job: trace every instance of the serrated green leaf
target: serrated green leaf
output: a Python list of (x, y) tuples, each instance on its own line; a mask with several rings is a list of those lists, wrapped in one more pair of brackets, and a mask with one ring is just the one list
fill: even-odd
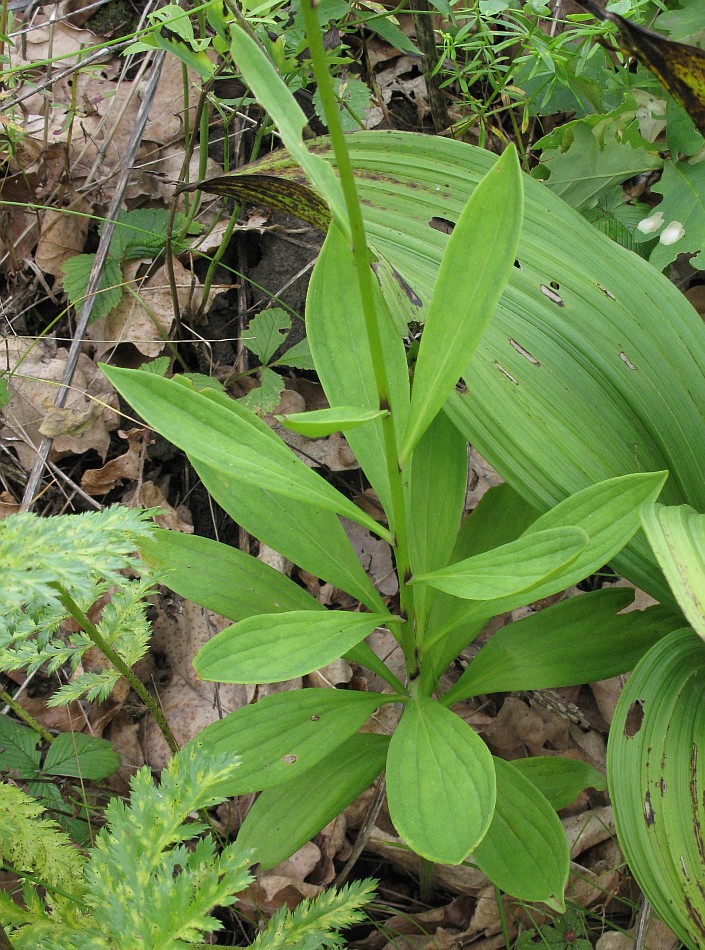
[(376, 628), (389, 622), (390, 614), (353, 613), (345, 611), (318, 611), (305, 610), (282, 613), (261, 614), (247, 618), (221, 631), (205, 644), (194, 659), (194, 666), (199, 677), (205, 680), (234, 683), (274, 683), (305, 675), (328, 664), (350, 650)]
[(171, 362), (171, 358), (167, 356), (160, 356), (143, 364), (140, 368), (145, 372), (153, 373), (160, 376), (165, 376)]
[(495, 779), (492, 758), (486, 745), (467, 723), (428, 697), (418, 694), (409, 701), (390, 742), (387, 765), (387, 790), (390, 816), (399, 834), (414, 851), (431, 861), (448, 864), (460, 864), (482, 839), (490, 824), (495, 804)]
[(315, 368), (308, 341), (305, 337), (288, 350), (277, 360), (272, 365), (276, 366), (281, 365), (303, 370), (314, 370)]
[(260, 372), (260, 385), (238, 400), (241, 404), (254, 412), (259, 416), (263, 416), (273, 412), (280, 400), (284, 387), (284, 381), (280, 375), (268, 367), (263, 367)]
[(699, 752), (705, 745), (705, 644), (689, 627), (675, 632), (652, 648), (635, 669), (621, 694), (610, 730), (608, 749), (608, 776), (619, 841), (635, 879), (658, 915), (690, 950), (701, 948), (705, 934), (705, 899), (702, 888), (703, 844), (700, 830), (705, 826), (705, 784)]
[[(338, 108), (340, 119), (344, 132), (358, 131), (363, 125), (370, 103), (370, 88), (358, 78), (333, 78), (334, 91), (338, 102)], [(312, 103), (317, 116), (324, 126), (327, 127), (325, 117), (320, 98), (320, 93), (317, 88), (313, 96)]]
[(230, 796), (261, 790), (292, 780), (317, 763), (355, 733), (380, 705), (397, 700), (396, 696), (331, 689), (304, 689), (275, 694), (263, 698), (257, 704), (247, 706), (206, 727), (197, 737), (198, 742), (215, 753), (226, 753), (240, 756), (241, 762), (236, 775), (223, 789), (223, 794)]
[[(681, 161), (670, 161), (665, 163), (661, 180), (652, 186), (652, 191), (663, 195), (662, 201), (653, 208), (653, 212), (663, 214), (663, 228), (659, 235), (659, 240), (649, 256), (649, 262), (661, 271), (680, 254), (690, 254), (690, 265), (700, 270), (705, 269), (705, 209), (701, 196), (705, 191), (705, 163), (691, 164)], [(684, 232), (681, 237), (668, 243), (663, 243), (664, 233), (674, 223), (679, 224)], [(635, 234), (635, 240), (650, 240), (654, 235)]]
[[(108, 315), (120, 302), (123, 294), (123, 277), (119, 260), (108, 257), (101, 275), (91, 315), (91, 322)], [(78, 309), (84, 304), (88, 282), (96, 254), (80, 254), (66, 260), (62, 265), (64, 276), (64, 288), (71, 304)]]
[(564, 911), (564, 890), (567, 882), (570, 863), (568, 843), (561, 823), (550, 804), (530, 781), (510, 763), (494, 757), (497, 787), (497, 800), (492, 821), (486, 834), (472, 853), (472, 859), (497, 887), (506, 893), (521, 900), (542, 902), (560, 913)]
[(39, 768), (40, 754), (37, 748), (40, 738), (36, 732), (5, 715), (0, 715), (0, 769), (8, 771), (18, 771), (20, 778), (29, 778), (35, 776)]
[(254, 861), (264, 870), (274, 867), (314, 837), (325, 825), (339, 814), (371, 784), (384, 768), (389, 744), (389, 737), (373, 734), (355, 734), (322, 760), (295, 779), (266, 790), (259, 797), (248, 813), (238, 833), (237, 846), (244, 852), (251, 852)]
[(588, 787), (601, 791), (607, 789), (607, 780), (605, 776), (586, 762), (578, 759), (571, 759), (560, 756), (536, 756), (512, 760), (511, 765), (534, 784), (547, 800), (553, 809), (557, 811), (572, 804), (581, 792)]
[(143, 418), (166, 438), (185, 451), (194, 460), (205, 464), (235, 481), (264, 488), (285, 498), (304, 499), (309, 503), (348, 517), (389, 540), (389, 533), (299, 460), (282, 441), (263, 432), (250, 412), (235, 401), (227, 408), (205, 393), (189, 392), (184, 385), (149, 374), (102, 365), (103, 372)]
[(324, 437), (336, 432), (356, 428), (369, 422), (389, 416), (388, 410), (370, 410), (362, 408), (349, 406), (338, 406), (334, 408), (275, 416), (285, 428), (312, 438)]
[(262, 364), (267, 364), (277, 350), (285, 341), (287, 332), (291, 326), (291, 317), (281, 308), (275, 307), (261, 312), (251, 321), (244, 336), (243, 341), (248, 349), (259, 358)]
[[(171, 225), (175, 234), (179, 231), (185, 219), (183, 214), (179, 212), (172, 226), (170, 212), (163, 208), (141, 208), (130, 211), (120, 211), (116, 220), (115, 230), (110, 249), (110, 256), (120, 262), (145, 258), (154, 258), (165, 248), (167, 229)], [(184, 250), (186, 245), (174, 245), (173, 252), (177, 254)], [(189, 22), (183, 16), (178, 22)]]
[(450, 705), (470, 696), (487, 693), (556, 688), (604, 679), (631, 670), (648, 649), (683, 623), (676, 614), (659, 607), (643, 611), (634, 610), (622, 616), (620, 612), (632, 601), (632, 590), (606, 588), (564, 601), (506, 626), (494, 634), (444, 698), (444, 703)]
[(643, 508), (641, 515), (643, 527), (652, 548), (675, 596), (688, 621), (701, 638), (705, 639), (705, 515), (699, 514), (688, 506), (664, 506), (655, 504)]
[(449, 239), (439, 269), (433, 296), (426, 315), (426, 321), (415, 369), (408, 424), (400, 454), (400, 464), (404, 465), (422, 434), (438, 412), (465, 369), (499, 300), (511, 272), (520, 233), (523, 211), (523, 189), (521, 172), (515, 148), (510, 147), (481, 181), (467, 203)]
[(586, 547), (590, 539), (583, 529), (572, 527), (560, 527), (525, 535), (515, 541), (433, 572), (413, 577), (410, 583), (423, 583), (463, 599), (487, 601), (498, 600), (533, 588), (539, 584), (563, 573)]
[(323, 605), (283, 574), (254, 557), (233, 547), (207, 538), (157, 528), (152, 538), (140, 543), (140, 552), (144, 562), (164, 574), (164, 583), (185, 598), (209, 609), (233, 621), (238, 621), (255, 614), (287, 611), (324, 610)]
[(120, 768), (121, 761), (111, 742), (97, 737), (80, 733), (65, 733), (59, 733), (50, 746), (42, 770), (46, 774), (94, 780), (102, 780)]

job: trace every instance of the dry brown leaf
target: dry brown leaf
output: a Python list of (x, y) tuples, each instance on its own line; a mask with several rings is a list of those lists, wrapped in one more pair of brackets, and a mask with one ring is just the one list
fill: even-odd
[(398, 592), (398, 581), (394, 568), (390, 547), (386, 542), (373, 536), (367, 529), (360, 525), (343, 518), (341, 520), (345, 531), (364, 568), (371, 576), (375, 585), (383, 595), (392, 596)]
[(143, 468), (146, 446), (151, 444), (151, 430), (143, 428), (131, 428), (125, 436), (128, 442), (128, 450), (122, 455), (109, 461), (99, 469), (87, 469), (81, 479), (81, 487), (90, 495), (97, 496), (106, 494), (125, 481), (136, 480), (140, 477)]
[(2, 491), (0, 494), (0, 519), (7, 517), (20, 511), (21, 505), (9, 491)]
[[(40, 269), (56, 278), (60, 284), (63, 278), (62, 266), (65, 261), (83, 251), (90, 222), (90, 218), (49, 209), (44, 213), (38, 242), (34, 257), (35, 262)], [(90, 211), (90, 206), (80, 198), (71, 203), (69, 211), (86, 212)]]
[[(137, 274), (146, 261), (130, 261), (123, 267), (123, 274), (127, 288), (134, 286), (135, 293), (124, 292), (121, 302), (108, 316), (96, 321), (89, 329), (88, 337), (96, 342), (96, 360), (100, 359), (117, 344), (131, 344), (144, 356), (155, 358), (161, 354), (174, 323), (174, 313), (167, 269), (163, 266), (148, 280), (141, 282), (137, 280)], [(177, 295), (182, 312), (188, 307), (192, 296), (193, 275), (174, 258), (174, 273), (177, 285)]]
[(194, 531), (190, 513), (183, 505), (176, 509), (167, 502), (162, 489), (149, 480), (145, 480), (124, 496), (123, 503), (131, 507), (149, 508), (156, 507), (162, 509), (161, 513), (155, 516), (156, 523), (161, 527), (190, 534)]
[(54, 402), (59, 383), (65, 370), (66, 349), (53, 350), (47, 343), (16, 337), (2, 341), (3, 352), (7, 352), (11, 369), (18, 369), (9, 379), (10, 401), (3, 411), (5, 425), (0, 431), (1, 437), (10, 438), (24, 467), (31, 467), (36, 455), (36, 448), (44, 432), (55, 436), (50, 458), (54, 460), (94, 450), (104, 459), (109, 445), (110, 435), (119, 425), (117, 396), (108, 380), (86, 354), (80, 354), (65, 410), (55, 411)]

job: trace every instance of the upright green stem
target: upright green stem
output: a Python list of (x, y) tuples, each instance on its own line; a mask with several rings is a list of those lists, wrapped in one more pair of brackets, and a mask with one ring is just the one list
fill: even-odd
[(419, 855), (419, 896), (422, 903), (430, 904), (433, 898), (434, 884), (434, 863)]
[[(315, 76), (331, 141), (346, 207), (363, 314), (381, 408), (390, 408), (390, 387), (375, 301), (374, 287), (363, 218), (352, 167), (339, 114), (337, 101), (327, 64), (314, 0), (302, 0), (302, 11)], [(401, 642), (408, 676), (413, 679), (418, 674), (414, 637), (413, 591), (406, 583), (410, 573), (408, 531), (401, 471), (399, 467), (394, 412), (382, 421), (385, 452), (391, 497), (390, 526), (395, 538), (395, 558), (399, 577), (401, 610), (408, 622), (402, 627)]]
[(130, 684), (136, 693), (153, 716), (165, 739), (171, 751), (175, 754), (179, 751), (179, 747), (171, 730), (160, 708), (139, 679), (125, 662), (113, 649), (90, 620), (65, 590), (59, 585), (55, 585), (63, 605), (88, 636), (110, 662)]

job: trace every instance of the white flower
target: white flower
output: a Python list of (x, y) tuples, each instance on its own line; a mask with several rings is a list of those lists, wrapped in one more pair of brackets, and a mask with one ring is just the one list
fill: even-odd
[(637, 225), (637, 229), (644, 234), (650, 234), (655, 232), (662, 226), (664, 218), (662, 212), (656, 212), (656, 213), (640, 221)]
[(681, 239), (685, 235), (685, 230), (681, 223), (677, 221), (671, 221), (660, 235), (659, 242), (665, 245), (672, 245)]

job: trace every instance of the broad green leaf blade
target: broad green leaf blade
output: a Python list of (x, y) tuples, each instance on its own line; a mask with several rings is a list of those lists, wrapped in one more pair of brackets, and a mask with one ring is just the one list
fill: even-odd
[(608, 777), (620, 845), (636, 880), (656, 912), (690, 950), (701, 949), (705, 941), (705, 897), (702, 886), (703, 852), (701, 830), (705, 825), (705, 783), (700, 752), (705, 746), (705, 644), (690, 628), (675, 632), (652, 648), (635, 669), (620, 698), (611, 727), (608, 748)]
[(228, 753), (242, 757), (236, 776), (223, 787), (223, 794), (228, 797), (264, 789), (292, 780), (325, 757), (358, 730), (372, 713), (383, 703), (395, 701), (398, 697), (378, 694), (330, 689), (306, 689), (279, 693), (265, 697), (256, 704), (244, 707), (205, 728), (196, 738), (199, 743), (216, 753)]
[[(653, 502), (658, 495), (665, 478), (663, 473), (656, 472), (622, 476), (593, 485), (564, 500), (534, 522), (524, 533), (521, 540), (527, 544), (541, 532), (570, 524), (587, 532), (591, 541), (567, 569), (547, 581), (536, 584), (529, 592), (497, 602), (493, 605), (495, 613), (508, 611), (527, 603), (556, 593), (576, 583), (608, 563), (613, 563), (613, 558), (634, 535), (640, 525), (639, 514), (641, 505)], [(446, 620), (448, 632), (436, 630), (433, 637), (445, 639), (434, 660), (437, 669), (444, 669), (467, 644), (463, 630), (463, 621), (489, 619), (489, 614), (483, 614), (483, 604), (478, 604), (476, 610), (471, 607), (464, 613), (460, 609)]]
[(264, 791), (249, 811), (238, 833), (237, 842), (238, 848), (251, 853), (254, 863), (258, 863), (263, 871), (279, 864), (310, 840), (364, 791), (384, 769), (389, 741), (388, 737), (374, 734), (355, 734), (322, 760), (295, 779)]
[(525, 535), (515, 541), (430, 573), (415, 576), (410, 583), (423, 583), (463, 599), (489, 601), (498, 600), (532, 588), (557, 574), (562, 578), (559, 582), (563, 587), (562, 576), (564, 571), (588, 545), (589, 537), (581, 528), (560, 527)]
[(489, 827), (495, 804), (495, 782), (492, 758), (487, 746), (467, 723), (425, 695), (418, 695), (409, 701), (390, 743), (387, 766), (387, 791), (390, 816), (399, 834), (414, 851), (431, 861), (459, 865), (480, 841)]
[(40, 760), (40, 753), (37, 748), (40, 741), (39, 735), (32, 729), (20, 723), (6, 715), (0, 715), (0, 769), (18, 773), (19, 778), (34, 778), (39, 770)]
[(328, 664), (350, 650), (376, 628), (390, 621), (390, 614), (374, 614), (327, 610), (323, 611), (297, 610), (284, 613), (265, 613), (245, 619), (219, 632), (199, 651), (194, 660), (194, 668), (201, 679), (220, 682), (253, 684), (279, 682), (307, 674)]
[[(448, 420), (444, 413), (439, 413), (421, 438), (414, 451), (408, 471), (408, 483), (406, 487), (409, 533), (409, 555), (412, 574), (422, 574), (444, 567), (450, 560), (457, 537), (464, 507), (467, 479), (467, 444), (455, 426)], [(427, 613), (436, 596), (435, 591), (425, 585), (417, 585), (414, 591), (414, 608), (416, 617), (417, 643), (425, 637)]]
[[(319, 378), (331, 407), (356, 406), (373, 411), (380, 410), (380, 401), (360, 298), (355, 264), (349, 244), (336, 229), (330, 229), (313, 272), (307, 298), (306, 318), (307, 336)], [(402, 337), (394, 324), (375, 281), (374, 285), (378, 323), (390, 386), (390, 406), (398, 443), (406, 423), (409, 404), (408, 366)], [(363, 427), (345, 432), (348, 442), (387, 513), (391, 508), (383, 429), (381, 419)]]
[(510, 763), (494, 757), (497, 785), (497, 801), (492, 821), (486, 835), (472, 853), (472, 859), (497, 887), (506, 893), (521, 900), (542, 902), (560, 913), (564, 912), (564, 891), (568, 876), (570, 863), (568, 843), (560, 821), (550, 804), (530, 781)]
[(586, 762), (578, 759), (570, 759), (559, 756), (537, 756), (512, 760), (511, 765), (533, 784), (547, 800), (553, 809), (557, 811), (572, 804), (583, 790), (589, 787), (601, 791), (607, 789), (607, 780), (605, 776)]
[(699, 514), (688, 506), (668, 507), (655, 504), (642, 510), (642, 524), (648, 540), (679, 604), (688, 621), (701, 638), (705, 639), (705, 515)]
[(661, 607), (640, 611), (636, 610), (623, 615), (619, 613), (632, 601), (632, 590), (607, 588), (572, 598), (507, 625), (496, 633), (473, 660), (455, 685), (444, 698), (444, 704), (451, 705), (472, 695), (563, 687), (604, 679), (629, 671), (656, 642), (682, 625), (682, 619)]
[(307, 571), (331, 583), (354, 596), (374, 612), (385, 611), (385, 604), (365, 572), (346, 535), (339, 520), (332, 512), (274, 494), (258, 486), (235, 483), (225, 475), (203, 464), (195, 462), (194, 468), (209, 493), (234, 521), (244, 527), (246, 531)]
[(121, 766), (121, 760), (111, 742), (97, 737), (78, 733), (64, 733), (59, 734), (49, 748), (42, 771), (46, 774), (94, 780), (103, 780)]
[(233, 32), (231, 51), (245, 82), (275, 124), (289, 153), (305, 172), (321, 196), (325, 199), (337, 223), (345, 232), (349, 234), (349, 222), (340, 184), (329, 164), (309, 150), (302, 139), (307, 120), (302, 110), (259, 44), (232, 20), (230, 25)]
[(323, 605), (287, 577), (251, 555), (223, 543), (197, 536), (157, 528), (152, 538), (140, 543), (141, 557), (148, 565), (165, 574), (162, 582), (185, 598), (201, 605), (233, 621), (239, 621), (256, 614), (288, 611), (323, 610)]
[(409, 421), (400, 455), (400, 464), (404, 465), (422, 434), (439, 411), (466, 367), (498, 303), (511, 272), (519, 239), (523, 212), (523, 192), (522, 177), (516, 150), (510, 146), (477, 186), (460, 216), (450, 237), (441, 262), (432, 299), (428, 310), (414, 375)]
[(384, 418), (390, 414), (387, 410), (373, 410), (349, 406), (339, 406), (332, 409), (315, 410), (309, 412), (275, 416), (285, 428), (312, 438), (324, 437), (335, 432), (356, 428), (374, 420)]
[(102, 366), (104, 373), (141, 416), (154, 428), (193, 458), (242, 483), (257, 485), (285, 498), (302, 499), (311, 504), (345, 516), (390, 540), (389, 534), (295, 456), (281, 440), (266, 435), (255, 421), (257, 417), (234, 402), (230, 410), (206, 394), (188, 390), (185, 386), (149, 373)]

